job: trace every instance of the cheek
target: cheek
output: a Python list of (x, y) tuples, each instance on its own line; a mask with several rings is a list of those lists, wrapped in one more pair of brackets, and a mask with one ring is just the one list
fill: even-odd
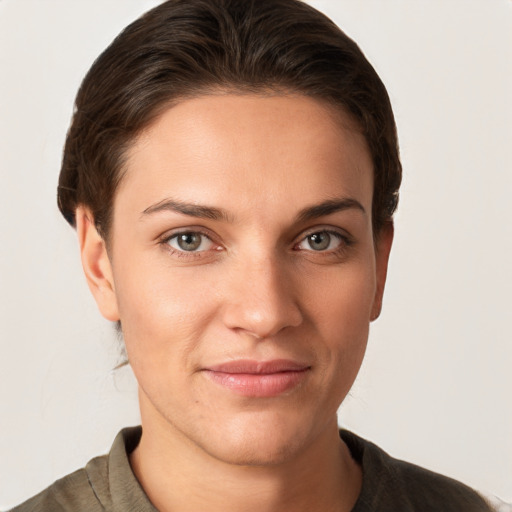
[(160, 269), (155, 265), (139, 265), (130, 266), (138, 272), (120, 268), (114, 277), (119, 284), (116, 289), (123, 334), (129, 358), (136, 365), (150, 366), (156, 368), (177, 359), (184, 360), (187, 354), (192, 353), (201, 338), (201, 334), (213, 315), (215, 308), (214, 297), (205, 293), (200, 287), (201, 279), (192, 273), (171, 271), (173, 269)]
[(337, 390), (333, 395), (344, 397), (349, 390), (358, 372), (365, 353), (369, 332), (369, 325), (376, 285), (372, 262), (370, 259), (368, 264), (341, 269), (336, 275), (332, 275), (326, 280), (321, 294), (317, 293), (312, 302), (314, 309), (311, 314), (315, 321), (315, 326), (324, 342), (323, 348), (326, 352), (321, 359), (325, 363), (324, 375), (331, 375), (333, 379), (331, 386), (335, 386)]
[(316, 282), (314, 297), (309, 301), (315, 311), (313, 315), (317, 320), (317, 325), (321, 328), (325, 328), (330, 334), (329, 339), (337, 333), (345, 339), (350, 332), (357, 337), (358, 332), (363, 336), (368, 329), (376, 288), (375, 270), (372, 259), (368, 258), (363, 264), (346, 267), (340, 267), (337, 271), (326, 274), (321, 283)]

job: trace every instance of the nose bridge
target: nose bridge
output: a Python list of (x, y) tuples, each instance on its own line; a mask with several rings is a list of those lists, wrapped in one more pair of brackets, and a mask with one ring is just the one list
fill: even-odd
[(291, 274), (284, 263), (274, 254), (254, 254), (238, 263), (231, 277), (229, 296), (226, 307), (225, 322), (228, 327), (244, 331), (259, 338), (265, 338), (275, 335), (284, 328), (299, 325), (302, 321), (302, 314), (300, 310), (296, 291)]

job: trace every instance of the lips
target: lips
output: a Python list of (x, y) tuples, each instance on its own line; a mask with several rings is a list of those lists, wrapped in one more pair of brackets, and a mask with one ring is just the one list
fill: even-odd
[(239, 395), (249, 397), (260, 397), (260, 398), (277, 396), (293, 389), (303, 382), (311, 367), (296, 361), (279, 359), (267, 361), (237, 360), (211, 366), (202, 370), (205, 376), (215, 383)]

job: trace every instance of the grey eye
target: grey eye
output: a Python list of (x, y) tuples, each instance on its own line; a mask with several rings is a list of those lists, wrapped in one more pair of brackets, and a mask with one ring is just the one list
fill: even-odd
[(307, 240), (309, 245), (312, 250), (319, 251), (325, 250), (330, 247), (331, 241), (331, 235), (326, 232), (313, 233), (315, 234), (308, 235)]
[(318, 231), (305, 236), (297, 246), (298, 249), (303, 250), (319, 252), (324, 251), (333, 251), (340, 247), (344, 242), (342, 235), (332, 231)]
[(183, 250), (188, 251), (193, 251), (198, 249), (201, 244), (201, 235), (194, 233), (184, 233), (186, 234), (181, 234), (177, 236), (177, 243), (179, 247)]
[(197, 232), (185, 232), (174, 235), (166, 242), (174, 249), (186, 252), (197, 252), (207, 250), (211, 248), (213, 244), (211, 240), (204, 234)]

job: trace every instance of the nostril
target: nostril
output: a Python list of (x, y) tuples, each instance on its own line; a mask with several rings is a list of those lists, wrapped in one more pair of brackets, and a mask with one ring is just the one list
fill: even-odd
[(227, 307), (225, 314), (224, 322), (228, 327), (241, 333), (245, 333), (258, 340), (262, 340), (274, 336), (283, 330), (292, 327), (298, 327), (302, 322), (302, 315), (300, 309), (295, 303), (291, 302), (286, 303), (283, 301), (273, 306), (268, 303), (261, 304), (257, 304), (253, 301), (247, 301), (236, 304)]

